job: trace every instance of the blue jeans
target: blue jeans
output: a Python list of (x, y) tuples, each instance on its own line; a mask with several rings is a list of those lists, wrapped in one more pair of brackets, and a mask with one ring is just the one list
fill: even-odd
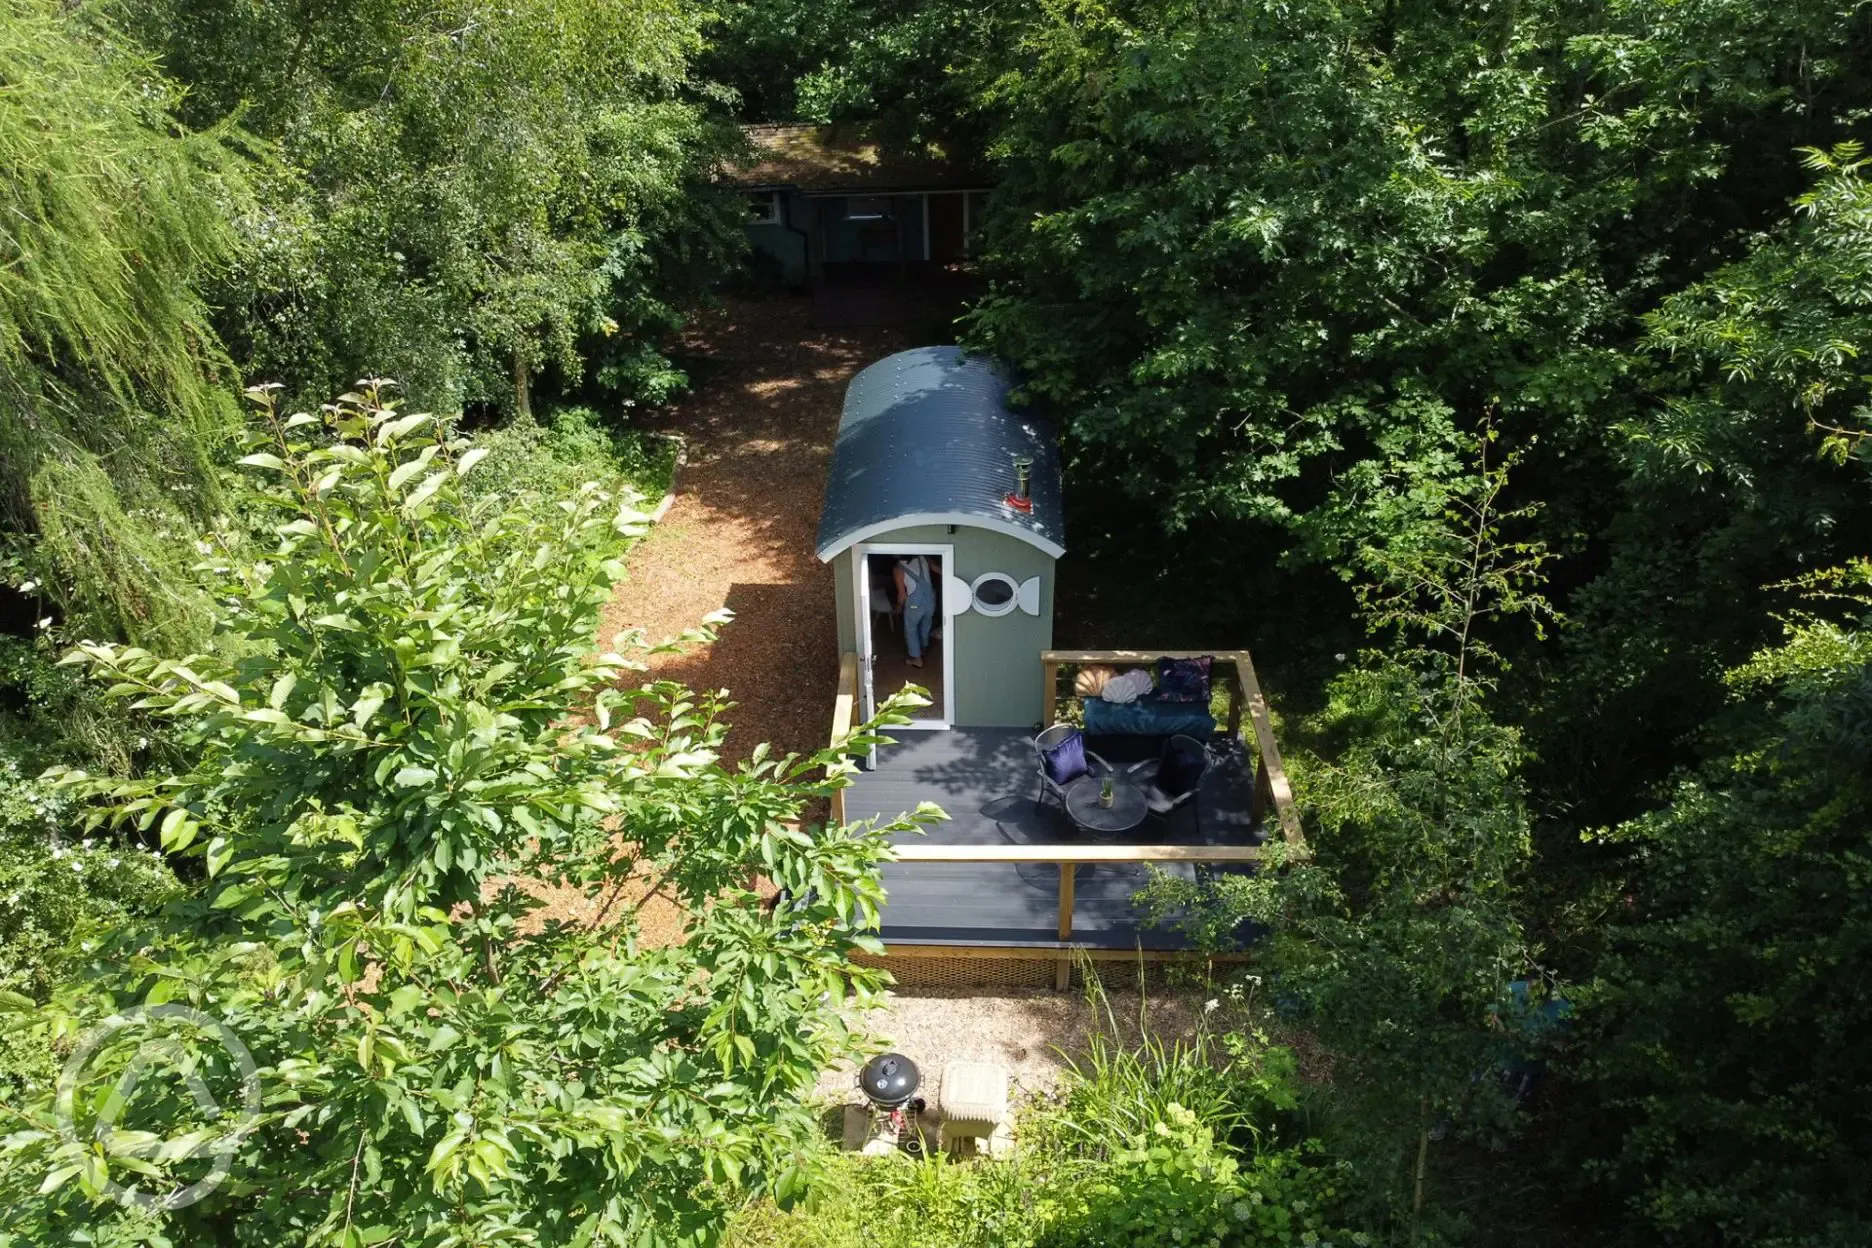
[(908, 656), (913, 659), (920, 659), (929, 642), (933, 621), (933, 606), (910, 601), (903, 609), (903, 622)]

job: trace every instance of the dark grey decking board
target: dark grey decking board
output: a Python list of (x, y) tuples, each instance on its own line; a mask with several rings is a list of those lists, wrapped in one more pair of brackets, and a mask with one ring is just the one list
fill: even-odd
[[(845, 795), (848, 819), (892, 818), (930, 800), (943, 808), (951, 819), (931, 827), (923, 841), (940, 844), (1075, 843), (1085, 839), (1056, 807), (1036, 808), (1037, 772), (1028, 732), (1004, 729), (958, 729), (943, 731), (898, 731), (899, 744), (881, 748), (876, 769), (862, 773)], [(1057, 940), (1059, 870), (1054, 864), (888, 864), (882, 874), (888, 896), (881, 933), (887, 943), (977, 942), (1011, 944)], [(1182, 948), (1188, 943), (1172, 930), (1144, 928), (1131, 897), (1150, 875), (1142, 865), (1084, 865), (1076, 873), (1073, 940), (1099, 948)], [(1238, 745), (1220, 744), (1225, 754), (1204, 779), (1200, 828), (1187, 810), (1177, 812), (1167, 826), (1154, 820), (1119, 839), (1132, 843), (1246, 844), (1259, 839), (1250, 821), (1251, 773)], [(1178, 863), (1169, 869), (1189, 879), (1198, 868)]]

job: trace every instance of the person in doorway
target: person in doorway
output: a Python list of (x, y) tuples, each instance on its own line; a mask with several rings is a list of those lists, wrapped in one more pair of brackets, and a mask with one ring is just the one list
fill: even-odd
[(923, 555), (901, 557), (895, 565), (894, 578), (898, 603), (902, 618), (909, 666), (919, 668), (923, 666), (922, 654), (929, 643), (934, 614), (935, 600), (930, 563)]

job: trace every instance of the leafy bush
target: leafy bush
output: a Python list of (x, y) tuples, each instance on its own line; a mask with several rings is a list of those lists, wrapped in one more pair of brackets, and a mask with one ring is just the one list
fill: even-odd
[[(148, 917), (180, 889), (161, 857), (130, 838), (99, 837), (70, 840), (66, 833), (79, 822), (72, 798), (25, 774), (18, 759), (0, 748), (0, 994), (14, 1005), (42, 1003), (91, 944), (133, 917)], [(11, 1029), (0, 1035), (0, 1092), (8, 1101), (49, 1088), (56, 1066), (54, 1051), (41, 1034)]]
[(673, 482), (677, 442), (629, 427), (619, 428), (588, 407), (569, 407), (556, 410), (544, 424), (518, 420), (474, 437), (474, 445), (490, 452), (481, 471), (464, 483), (466, 492), (471, 498), (516, 501), (531, 494), (546, 509), (574, 493), (582, 483), (593, 480), (621, 481), (649, 501), (659, 498)]
[(729, 1229), (730, 1248), (1022, 1248), (1033, 1244), (1036, 1231), (1034, 1200), (1037, 1175), (1022, 1162), (989, 1165), (953, 1162), (939, 1154), (920, 1161), (901, 1154), (877, 1158), (853, 1153), (830, 1153), (819, 1159), (816, 1178), (804, 1202), (786, 1212), (765, 1201), (746, 1208)]
[(1357, 1243), (1348, 1231), (1332, 1227), (1327, 1213), (1343, 1179), (1338, 1166), (1311, 1166), (1307, 1150), (1272, 1152), (1245, 1160), (1221, 1144), (1193, 1110), (1171, 1102), (1147, 1132), (1128, 1136), (1106, 1164), (1082, 1176), (1082, 1181), (1042, 1200), (1038, 1248), (1095, 1248), (1115, 1244), (1171, 1244), (1237, 1248), (1263, 1245)]
[[(72, 1036), (135, 1005), (179, 1004), (212, 1016), (252, 1052), (258, 1091), (244, 1093), (235, 1045), (171, 1017), (104, 1033), (73, 1097), (14, 1105), (0, 1178), (0, 1224), (28, 1243), (55, 1242), (80, 1224), (99, 1242), (127, 1242), (136, 1216), (111, 1202), (112, 1184), (134, 1184), (159, 1203), (162, 1236), (175, 1243), (708, 1243), (742, 1191), (790, 1192), (818, 1123), (801, 1101), (819, 1069), (851, 1048), (841, 1009), (850, 986), (866, 997), (877, 975), (850, 967), (882, 900), (876, 868), (897, 825), (802, 829), (804, 806), (831, 794), (844, 751), (723, 767), (721, 705), (665, 682), (625, 691), (643, 663), (591, 644), (624, 544), (643, 517), (588, 484), (546, 518), (463, 495), (460, 480), (485, 457), (427, 414), (401, 415), (371, 392), (281, 420), (261, 394), (263, 430), (245, 464), (262, 475), (279, 545), (270, 558), (219, 567), (222, 630), (253, 645), (247, 655), (162, 659), (142, 649), (86, 643), (72, 657), (177, 730), (189, 760), (171, 773), (124, 781), (64, 770), (61, 788), (111, 827), (149, 829), (206, 873), (202, 890), (126, 931), (37, 1017), (52, 1034)], [(152, 1071), (117, 1097), (154, 1030), (197, 1085), (251, 1114), (216, 1114)], [(640, 946), (631, 901), (655, 887), (688, 916), (682, 944)], [(204, 1194), (196, 1186), (210, 1157), (224, 1158), (229, 1182)], [(787, 890), (790, 906), (758, 905), (757, 874)], [(559, 891), (558, 918), (543, 914), (545, 889)]]
[(1058, 1137), (1030, 1134), (1031, 1116), (1023, 1115), (1019, 1151), (1013, 1159), (976, 1162), (837, 1154), (823, 1160), (819, 1179), (801, 1207), (786, 1212), (764, 1202), (747, 1209), (730, 1228), (732, 1248), (1099, 1248), (1111, 1245), (1205, 1245), (1222, 1248), (1312, 1244), (1350, 1246), (1374, 1241), (1333, 1227), (1333, 1210), (1346, 1180), (1342, 1166), (1321, 1162), (1313, 1146), (1246, 1155), (1219, 1140), (1194, 1111), (1168, 1101), (1163, 1116), (1133, 1135), (1111, 1132), (1110, 1154), (1093, 1160), (1058, 1150)]
[(1814, 1248), (1872, 1242), (1872, 1197), (1862, 1176), (1872, 1137), (1864, 1090), (1872, 1084), (1872, 995), (1862, 970), (1872, 942), (1872, 893), (1867, 886), (1867, 828), (1872, 825), (1872, 560), (1808, 579), (1813, 600), (1785, 618), (1786, 637), (1729, 674), (1740, 712), (1727, 743), (1734, 752), (1678, 779), (1667, 805), (1603, 834), (1637, 856), (1633, 902), (1614, 922), (1598, 977), (1579, 992), (1589, 1038), (1579, 1062), (1602, 1120), (1623, 1125), (1615, 1139), (1580, 1140), (1589, 1165), (1632, 1212), (1636, 1239), (1679, 1246), (1719, 1242)]
[(1293, 1084), (1295, 1062), (1291, 1051), (1275, 1045), (1251, 1049), (1234, 1034), (1220, 1042), (1205, 1028), (1191, 1038), (1168, 1042), (1148, 1033), (1136, 1047), (1123, 1045), (1104, 1032), (1091, 1035), (1084, 1055), (1068, 1058), (1068, 1073), (1058, 1097), (1028, 1115), (1026, 1138), (1044, 1150), (1075, 1158), (1106, 1159), (1127, 1139), (1141, 1137), (1169, 1118), (1172, 1106), (1188, 1107), (1202, 1127), (1226, 1143), (1252, 1151), (1274, 1140), (1277, 1116), (1298, 1106)]

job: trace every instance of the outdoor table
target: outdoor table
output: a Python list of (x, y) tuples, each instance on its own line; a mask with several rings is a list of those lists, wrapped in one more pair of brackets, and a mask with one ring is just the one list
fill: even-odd
[[(1142, 789), (1122, 777), (1087, 775), (1069, 785), (1064, 794), (1067, 813), (1075, 826), (1099, 839), (1109, 839), (1136, 828), (1144, 822), (1149, 810), (1148, 799)], [(1108, 808), (1100, 800), (1103, 785), (1108, 778), (1113, 787), (1113, 802)]]

